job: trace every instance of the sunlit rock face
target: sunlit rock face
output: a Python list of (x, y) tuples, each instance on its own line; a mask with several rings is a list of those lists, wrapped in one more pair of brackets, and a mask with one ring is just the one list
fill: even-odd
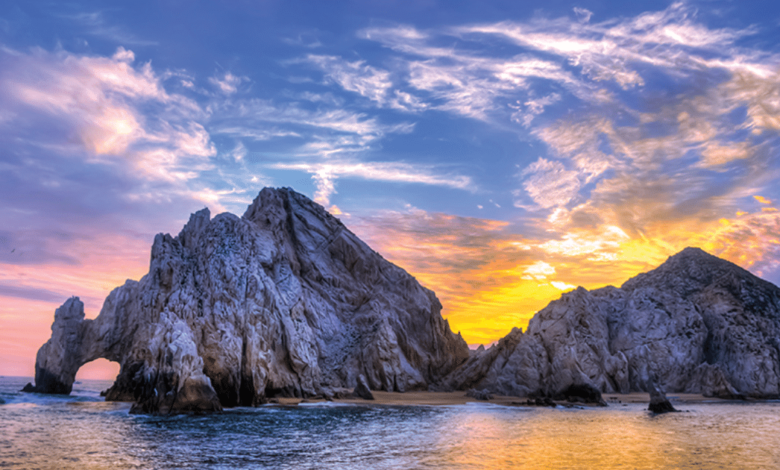
[(454, 335), (440, 313), (441, 305), (432, 291), (424, 288), (409, 274), (381, 257), (317, 204), (289, 189), (264, 189), (241, 218), (226, 212), (211, 219), (207, 208), (193, 215), (177, 237), (160, 234), (154, 240), (149, 273), (138, 282), (129, 281), (109, 294), (97, 319), (84, 321), (83, 304), (73, 298), (57, 311), (51, 339), (40, 350), (36, 364), (36, 392), (69, 393), (78, 367), (101, 356), (121, 364), (120, 374), (106, 399), (135, 401), (134, 411), (154, 412), (219, 410), (222, 406), (255, 405), (275, 396), (309, 396), (325, 393), (332, 387), (353, 387), (362, 373), (371, 389), (393, 391), (426, 389), (467, 359), (469, 350), (461, 337)]
[(724, 397), (747, 396), (768, 398), (780, 396), (780, 288), (758, 278), (735, 265), (694, 248), (687, 248), (654, 270), (631, 279), (620, 288), (608, 287), (590, 292), (582, 288), (567, 293), (534, 316), (526, 333), (516, 329), (492, 348), (476, 354), (443, 381), (446, 388), (486, 388), (497, 393), (524, 395), (536, 393), (554, 395), (572, 384), (592, 384), (604, 392), (649, 391), (653, 382), (668, 392), (687, 392)]

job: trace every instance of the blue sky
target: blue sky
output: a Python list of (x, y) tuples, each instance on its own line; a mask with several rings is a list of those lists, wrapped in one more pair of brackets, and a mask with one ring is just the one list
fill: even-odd
[(317, 200), (384, 256), (404, 267), (439, 294), (451, 323), (471, 344), (493, 342), (571, 286), (619, 285), (629, 277), (653, 267), (686, 246), (700, 246), (776, 283), (780, 282), (780, 169), (777, 134), (780, 129), (780, 7), (771, 2), (545, 2), (537, 9), (524, 2), (431, 1), (289, 2), (2, 2), (0, 9), (0, 291), (6, 306), (0, 313), (0, 351), (13, 364), (24, 364), (47, 335), (53, 309), (70, 295), (82, 296), (92, 317), (111, 288), (146, 271), (150, 242), (157, 231), (177, 233), (189, 214), (203, 207), (241, 214), (263, 186), (289, 186)]

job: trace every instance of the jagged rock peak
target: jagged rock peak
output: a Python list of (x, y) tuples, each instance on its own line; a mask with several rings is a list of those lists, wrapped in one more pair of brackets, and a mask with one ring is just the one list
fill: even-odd
[(762, 289), (777, 290), (776, 286), (755, 276), (751, 273), (733, 263), (710, 254), (699, 248), (689, 247), (667, 259), (664, 263), (657, 268), (645, 273), (640, 274), (628, 280), (620, 287), (624, 290), (632, 290), (637, 288), (651, 285), (657, 288), (674, 291), (686, 296), (699, 292), (715, 282), (725, 279), (738, 279), (755, 284)]
[[(100, 356), (120, 363), (121, 369), (114, 386), (107, 392), (107, 399), (135, 401), (134, 411), (145, 412), (211, 411), (234, 405), (256, 405), (276, 396), (307, 396), (330, 393), (334, 389), (355, 387), (361, 374), (371, 390), (401, 391), (427, 388), (468, 358), (468, 348), (462, 338), (453, 334), (447, 321), (442, 318), (439, 300), (405, 271), (382, 258), (319, 205), (288, 188), (264, 188), (241, 218), (227, 212), (212, 218), (207, 208), (193, 214), (177, 236), (158, 234), (153, 242), (149, 273), (138, 282), (130, 281), (114, 290), (106, 300), (99, 316), (93, 320), (56, 318), (53, 331), (70, 327), (74, 334), (56, 335), (41, 349), (36, 365), (68, 388), (79, 366)], [(50, 392), (47, 382), (36, 382), (37, 391)]]
[(630, 279), (620, 289), (610, 286), (592, 291), (580, 288), (564, 294), (533, 316), (525, 334), (514, 330), (490, 350), (473, 353), (467, 362), (445, 378), (444, 383), (451, 389), (485, 388), (496, 393), (554, 395), (571, 385), (589, 384), (604, 392), (650, 391), (649, 382), (671, 392), (690, 392), (726, 398), (750, 397), (773, 398), (780, 396), (780, 288), (729, 262), (708, 254), (697, 248), (687, 248), (653, 270)]

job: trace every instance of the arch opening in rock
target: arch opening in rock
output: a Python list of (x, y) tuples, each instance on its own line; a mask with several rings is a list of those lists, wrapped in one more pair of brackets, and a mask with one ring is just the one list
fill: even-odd
[(94, 360), (86, 363), (79, 368), (76, 374), (76, 381), (88, 380), (99, 381), (114, 381), (118, 375), (120, 370), (120, 363), (103, 358), (98, 358)]

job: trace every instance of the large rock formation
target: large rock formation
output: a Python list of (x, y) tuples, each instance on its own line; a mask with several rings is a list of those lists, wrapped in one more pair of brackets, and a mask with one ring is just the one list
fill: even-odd
[(689, 248), (672, 257), (659, 268), (631, 279), (620, 288), (608, 287), (592, 291), (579, 288), (562, 296), (533, 317), (525, 334), (517, 328), (491, 348), (476, 354), (443, 381), (444, 388), (486, 388), (497, 394), (555, 396), (573, 384), (591, 384), (603, 392), (651, 391), (654, 381), (667, 392), (688, 392), (723, 397), (745, 396), (767, 398), (780, 397), (780, 288), (758, 278), (735, 265), (694, 248)]
[(74, 297), (57, 310), (50, 340), (40, 349), (36, 362), (36, 392), (69, 393), (79, 366), (101, 357), (121, 364), (120, 374), (106, 396), (110, 400), (132, 400), (136, 411), (153, 412), (219, 410), (222, 406), (255, 405), (275, 396), (310, 396), (328, 392), (331, 387), (355, 387), (359, 376), (364, 374), (370, 388), (391, 391), (426, 389), (468, 358), (467, 346), (440, 315), (441, 306), (436, 296), (403, 270), (383, 259), (323, 208), (290, 189), (264, 189), (241, 218), (226, 212), (211, 219), (207, 208), (193, 215), (177, 237), (159, 233), (154, 239), (149, 273), (138, 282), (129, 281), (111, 292), (96, 320), (84, 320), (83, 304)]

